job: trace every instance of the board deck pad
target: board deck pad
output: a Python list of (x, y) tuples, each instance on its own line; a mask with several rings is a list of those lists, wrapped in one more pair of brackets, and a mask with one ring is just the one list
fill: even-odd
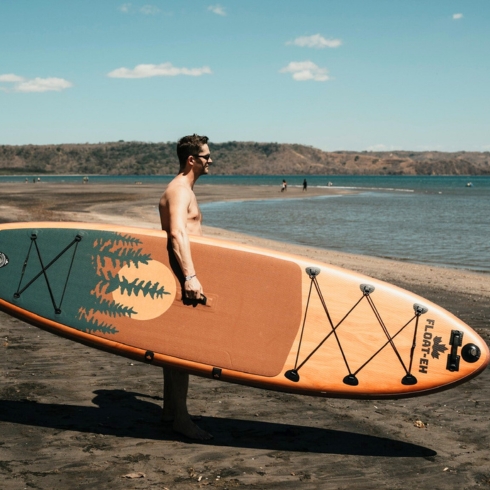
[(182, 299), (183, 277), (170, 249), (165, 232), (128, 227), (75, 223), (20, 223), (0, 225), (0, 308), (40, 327), (89, 345), (143, 361), (172, 366), (200, 375), (272, 389), (322, 396), (363, 397), (396, 397), (427, 393), (452, 386), (469, 379), (485, 369), (489, 361), (488, 347), (472, 329), (438, 306), (399, 288), (353, 272), (323, 264), (315, 264), (302, 258), (219, 240), (193, 237), (191, 245), (193, 258), (207, 297), (206, 304)]

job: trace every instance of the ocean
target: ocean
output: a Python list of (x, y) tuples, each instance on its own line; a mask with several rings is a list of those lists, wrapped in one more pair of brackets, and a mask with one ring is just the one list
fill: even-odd
[[(353, 190), (353, 194), (308, 198), (284, 199), (206, 203), (201, 205), (205, 224), (230, 230), (301, 245), (426, 264), (457, 268), (490, 273), (490, 176), (333, 176), (307, 176), (308, 187), (327, 186)], [(274, 185), (279, 191), (283, 177), (287, 180), (289, 188), (302, 186), (304, 176), (205, 176), (197, 183), (235, 185)], [(89, 183), (159, 183), (163, 185), (171, 180), (172, 176), (90, 176)], [(43, 182), (80, 182), (83, 176), (40, 176)], [(25, 181), (25, 176), (0, 176), (0, 183)]]
[[(283, 199), (205, 204), (201, 206), (206, 224), (252, 235), (291, 243), (358, 254), (485, 272), (490, 272), (490, 177), (388, 176), (308, 176), (308, 186), (325, 186), (330, 182), (334, 187), (354, 190), (354, 194), (298, 199)], [(248, 183), (255, 185), (274, 184), (278, 189), (284, 177), (290, 186), (302, 186), (303, 177), (295, 176), (269, 178), (247, 178)]]

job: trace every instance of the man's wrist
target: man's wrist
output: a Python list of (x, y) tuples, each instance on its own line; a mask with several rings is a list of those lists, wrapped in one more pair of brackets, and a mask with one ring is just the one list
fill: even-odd
[(188, 281), (194, 278), (195, 276), (196, 278), (196, 274), (191, 275), (185, 276), (185, 281)]

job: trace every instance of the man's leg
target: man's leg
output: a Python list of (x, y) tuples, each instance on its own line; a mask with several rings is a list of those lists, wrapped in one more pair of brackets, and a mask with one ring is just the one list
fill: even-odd
[(204, 440), (212, 438), (212, 435), (198, 427), (192, 420), (187, 409), (187, 398), (189, 379), (189, 374), (169, 368), (164, 368), (164, 405), (163, 409), (162, 420), (167, 421), (173, 420), (173, 429), (178, 432), (190, 438)]

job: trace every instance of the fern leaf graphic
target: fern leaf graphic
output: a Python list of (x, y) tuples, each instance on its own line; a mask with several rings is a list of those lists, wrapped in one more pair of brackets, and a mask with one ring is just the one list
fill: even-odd
[[(126, 234), (107, 232), (101, 232), (94, 240), (91, 255), (90, 268), (92, 272), (90, 288), (79, 292), (78, 304), (85, 306), (78, 309), (78, 320), (84, 325), (80, 329), (88, 332), (115, 333), (119, 332), (111, 323), (111, 317), (116, 324), (118, 317), (131, 317), (138, 313), (134, 308), (117, 302), (109, 296), (113, 291), (118, 291), (129, 296), (138, 295), (148, 296), (153, 299), (162, 297), (169, 294), (160, 283), (138, 278), (130, 281), (120, 273), (114, 272), (126, 266), (138, 268), (140, 264), (148, 265), (152, 258), (150, 253), (145, 253), (142, 240)], [(101, 314), (107, 320), (101, 321)]]
[(144, 285), (144, 280), (134, 279), (131, 283), (123, 276), (120, 282), (120, 289), (122, 294), (127, 293), (129, 297), (133, 294), (136, 296), (138, 296), (142, 289)]
[(92, 318), (93, 319), (87, 319), (84, 327), (80, 328), (81, 331), (88, 332), (92, 333), (99, 332), (107, 334), (114, 334), (119, 333), (117, 329), (111, 325), (105, 322), (100, 322), (96, 319)]
[(165, 291), (164, 286), (160, 287), (158, 282), (157, 282), (152, 285), (150, 280), (148, 284), (148, 288), (146, 293), (144, 295), (149, 294), (152, 298), (159, 297), (157, 298), (162, 298), (164, 294), (166, 295), (170, 294), (169, 292)]
[(98, 297), (94, 297), (89, 305), (87, 302), (87, 307), (79, 310), (79, 319), (86, 318), (91, 318), (96, 313), (100, 313), (112, 317), (122, 317), (120, 316), (130, 317), (138, 312), (133, 309), (133, 307), (129, 307), (111, 300)]
[(115, 234), (114, 243), (117, 246), (127, 247), (131, 247), (137, 245), (139, 245), (143, 242), (137, 238), (130, 236), (132, 235), (127, 235)]
[(141, 253), (141, 249), (120, 248), (122, 249), (102, 251), (105, 253), (99, 253), (92, 257), (92, 263), (98, 264), (96, 269), (101, 270), (105, 260), (106, 259), (110, 260), (114, 268), (133, 265), (137, 268), (140, 263), (148, 264), (151, 259), (151, 255)]
[(114, 275), (109, 271), (106, 277), (103, 278), (99, 283), (98, 287), (100, 291), (105, 286), (105, 293), (111, 293), (116, 290), (120, 290), (121, 293), (125, 293), (129, 296), (133, 295), (138, 296), (141, 292), (145, 297), (149, 295), (152, 299), (161, 298), (165, 295), (171, 294), (165, 290), (164, 286), (160, 286), (159, 282), (153, 283), (151, 280), (146, 282), (137, 278), (130, 282), (124, 275), (121, 279), (118, 274)]

